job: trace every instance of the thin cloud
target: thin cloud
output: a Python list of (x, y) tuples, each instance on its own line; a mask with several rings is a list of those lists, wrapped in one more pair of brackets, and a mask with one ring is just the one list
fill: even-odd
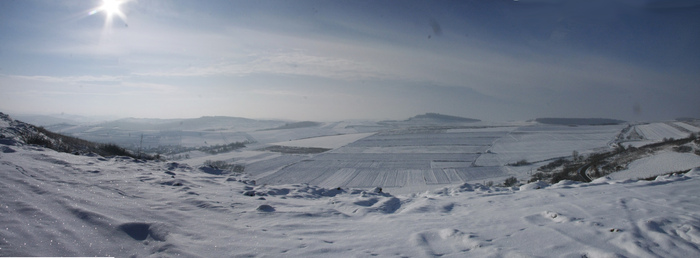
[(32, 76), (16, 75), (9, 75), (8, 77), (16, 79), (38, 81), (50, 83), (68, 83), (73, 84), (90, 83), (121, 82), (126, 78), (123, 76), (91, 76), (87, 75), (83, 76), (50, 76), (36, 75)]
[(216, 76), (242, 76), (254, 74), (293, 75), (309, 76), (345, 80), (359, 80), (387, 78), (391, 75), (380, 72), (378, 68), (369, 63), (364, 63), (348, 59), (326, 56), (320, 56), (308, 54), (302, 51), (287, 51), (281, 52), (255, 55), (249, 60), (236, 63), (230, 62), (223, 62), (216, 64), (206, 66), (194, 67), (190, 67), (183, 69), (175, 69), (168, 71), (164, 71), (140, 73), (134, 73), (134, 75), (143, 76), (170, 77), (193, 77)]

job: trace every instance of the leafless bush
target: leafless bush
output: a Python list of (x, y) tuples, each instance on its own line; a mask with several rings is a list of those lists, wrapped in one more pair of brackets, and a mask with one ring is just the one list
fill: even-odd
[(504, 186), (508, 187), (515, 186), (518, 182), (517, 178), (513, 177), (508, 177), (510, 178), (505, 179), (504, 184)]
[(692, 147), (685, 145), (681, 145), (683, 146), (679, 146), (673, 147), (673, 151), (681, 153), (687, 153), (692, 151), (693, 149)]
[(243, 165), (237, 164), (229, 163), (225, 161), (218, 161), (206, 160), (204, 164), (204, 165), (215, 169), (234, 172), (239, 173), (243, 172), (245, 168)]
[(37, 132), (24, 132), (20, 134), (20, 137), (25, 144), (37, 145), (49, 148), (53, 147), (53, 145), (50, 139), (49, 139), (43, 135)]
[(531, 164), (531, 163), (524, 159), (520, 160), (514, 163), (510, 163), (506, 165), (510, 166), (523, 166)]

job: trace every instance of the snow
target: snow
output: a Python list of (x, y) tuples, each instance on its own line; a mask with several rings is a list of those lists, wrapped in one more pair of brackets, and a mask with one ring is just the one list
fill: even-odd
[[(553, 185), (535, 183), (513, 188), (488, 187), (480, 184), (464, 184), (442, 187), (420, 193), (397, 195), (383, 193), (381, 189), (327, 188), (304, 184), (256, 185), (247, 177), (233, 174), (214, 175), (202, 172), (186, 164), (171, 162), (144, 162), (122, 157), (77, 156), (37, 147), (2, 145), (15, 152), (0, 152), (0, 227), (0, 256), (107, 256), (256, 257), (260, 256), (323, 257), (333, 256), (462, 257), (699, 257), (700, 251), (700, 169), (681, 175), (665, 176), (653, 181), (642, 181), (603, 179), (588, 183), (563, 182)], [(662, 160), (678, 159), (677, 154), (670, 153), (645, 162), (649, 164)], [(408, 176), (423, 176), (419, 169)]]
[[(313, 138), (307, 140), (329, 141), (333, 145), (341, 145), (341, 147), (328, 152), (315, 155), (298, 155), (298, 162), (278, 164), (273, 167), (262, 165), (264, 169), (276, 169), (266, 172), (262, 171), (257, 164), (251, 164), (255, 169), (252, 173), (260, 184), (306, 183), (327, 187), (351, 187), (364, 188), (381, 187), (392, 193), (421, 191), (432, 188), (436, 185), (451, 185), (474, 181), (501, 180), (507, 176), (501, 168), (489, 167), (474, 167), (473, 163), (493, 142), (506, 134), (511, 129), (462, 131), (449, 133), (441, 129), (411, 127), (411, 128), (382, 131), (371, 135), (364, 134), (331, 138), (332, 136)], [(297, 142), (293, 141), (293, 145), (304, 145)]]
[(186, 163), (192, 166), (201, 165), (207, 160), (226, 160), (249, 161), (247, 160), (255, 161), (259, 161), (268, 156), (275, 155), (268, 152), (249, 150), (244, 151), (235, 151), (223, 153), (215, 154), (210, 154), (199, 151), (193, 151), (187, 153), (191, 154), (191, 158), (179, 161), (179, 162)]
[(688, 137), (688, 133), (679, 130), (665, 123), (649, 123), (651, 124), (637, 125), (638, 132), (643, 135), (645, 139), (648, 139), (654, 141), (660, 141), (666, 138), (672, 138), (676, 139)]
[(405, 146), (383, 147), (346, 147), (339, 149), (333, 151), (336, 153), (377, 153), (375, 154), (384, 153), (427, 153), (425, 154), (434, 153), (478, 153), (485, 152), (489, 146), (451, 146)]
[(248, 134), (260, 143), (272, 143), (298, 140), (303, 139), (326, 136), (331, 136), (340, 134), (348, 130), (336, 130), (335, 124), (325, 124), (321, 126), (307, 127), (288, 129), (265, 130), (250, 132)]
[[(487, 181), (498, 182), (529, 167), (491, 166), (471, 166), (481, 157), (492, 157), (500, 163), (519, 158), (531, 160), (605, 148), (620, 130), (620, 126), (582, 126), (576, 127), (529, 125), (513, 128), (394, 129), (355, 134), (337, 135), (336, 130), (354, 131), (342, 122), (308, 129), (277, 130), (281, 138), (315, 135), (320, 137), (291, 141), (294, 147), (317, 147), (311, 144), (326, 144), (334, 150), (319, 154), (283, 154), (257, 150), (263, 143), (236, 151), (175, 162), (140, 161), (125, 157), (80, 156), (23, 144), (19, 141), (0, 141), (0, 256), (229, 257), (437, 257), (700, 257), (700, 155), (662, 151), (632, 162), (626, 170), (586, 183), (565, 180), (553, 185), (537, 182), (507, 188), (486, 186)], [(246, 165), (245, 175), (199, 166), (206, 159), (228, 161)], [(659, 176), (655, 181), (638, 181), (632, 179), (695, 167), (687, 174)], [(18, 131), (10, 121), (0, 124), (2, 137), (10, 137)], [(278, 138), (271, 130), (257, 133), (270, 139)]]
[(296, 147), (306, 147), (327, 148), (332, 149), (341, 147), (358, 140), (374, 134), (375, 133), (359, 133), (357, 134), (349, 134), (329, 136), (317, 137), (303, 139), (291, 141), (272, 143), (269, 145), (274, 145)]
[(664, 152), (653, 156), (643, 158), (636, 160), (629, 164), (626, 170), (621, 171), (610, 174), (609, 177), (619, 180), (628, 179), (646, 178), (672, 172), (677, 172), (683, 170), (691, 169), (696, 167), (700, 167), (700, 156), (691, 153)]
[(675, 122), (674, 124), (681, 127), (682, 128), (691, 132), (695, 132), (696, 133), (700, 132), (700, 128), (697, 127), (684, 122)]
[(579, 126), (575, 127), (565, 126), (543, 125), (521, 127), (511, 132), (506, 136), (495, 141), (488, 154), (483, 155), (476, 160), (475, 164), (483, 166), (501, 166), (515, 163), (523, 159), (531, 163), (550, 160), (555, 158), (572, 156), (573, 151), (577, 151), (581, 154), (591, 153), (598, 149), (607, 147), (610, 142), (614, 140), (617, 135), (624, 126), (620, 125), (598, 126)]

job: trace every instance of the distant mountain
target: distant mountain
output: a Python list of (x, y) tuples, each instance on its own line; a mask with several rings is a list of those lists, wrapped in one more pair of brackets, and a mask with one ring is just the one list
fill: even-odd
[(680, 117), (675, 119), (677, 120), (675, 121), (688, 122), (692, 122), (699, 119), (691, 117)]
[(236, 130), (240, 131), (255, 130), (259, 129), (279, 126), (285, 123), (281, 121), (271, 120), (259, 120), (237, 117), (215, 116), (207, 116), (203, 117), (190, 119), (157, 119), (135, 118), (127, 118), (99, 124), (98, 126), (106, 128), (118, 128), (122, 130), (141, 131), (147, 131), (151, 130), (164, 131), (188, 130), (197, 131), (206, 130), (210, 131), (225, 130)]
[(19, 115), (21, 116), (13, 116), (18, 119), (34, 125), (41, 126), (60, 124), (70, 124), (74, 125), (79, 124), (79, 122), (71, 119), (54, 117), (55, 116), (37, 115), (33, 115), (25, 116)]
[(98, 117), (96, 116), (92, 117), (76, 115), (64, 114), (56, 114), (54, 115), (13, 115), (13, 117), (19, 120), (38, 126), (44, 126), (61, 124), (76, 125), (89, 124), (112, 120), (116, 119), (116, 117), (108, 117), (102, 116)]
[(408, 122), (428, 122), (451, 123), (467, 123), (478, 122), (481, 120), (475, 119), (467, 118), (456, 116), (445, 115), (436, 113), (426, 113), (426, 114), (414, 116), (406, 120)]
[(285, 121), (267, 120), (258, 120), (236, 117), (209, 116), (200, 118), (184, 119), (162, 119), (128, 118), (95, 124), (90, 124), (73, 126), (66, 124), (47, 125), (46, 128), (60, 133), (96, 142), (113, 143), (128, 147), (139, 146), (152, 147), (170, 145), (179, 145), (192, 147), (248, 141), (253, 142), (257, 140), (244, 133), (284, 125)]
[(565, 125), (613, 125), (625, 123), (627, 121), (613, 119), (601, 118), (538, 118), (534, 121), (544, 124)]

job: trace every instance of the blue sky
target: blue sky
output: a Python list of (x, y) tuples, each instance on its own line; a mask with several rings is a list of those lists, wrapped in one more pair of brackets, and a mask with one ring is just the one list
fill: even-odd
[(632, 120), (672, 119), (700, 114), (700, 1), (674, 0), (556, 0), (389, 1), (197, 1), (133, 0), (119, 5), (124, 18), (113, 15), (110, 24), (104, 11), (92, 13), (103, 1), (0, 0), (0, 111), (14, 114), (51, 114), (108, 115), (125, 117), (180, 118), (213, 115), (304, 120), (383, 119), (403, 119), (420, 113), (435, 112), (493, 121), (529, 119), (539, 117), (605, 117)]

